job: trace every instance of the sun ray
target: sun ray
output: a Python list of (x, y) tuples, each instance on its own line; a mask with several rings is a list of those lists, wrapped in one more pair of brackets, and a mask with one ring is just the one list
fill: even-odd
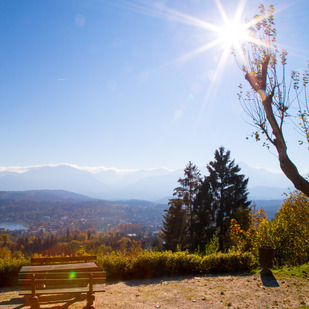
[(212, 48), (220, 43), (220, 39), (217, 39), (194, 50), (188, 53), (170, 61), (170, 62), (164, 64), (157, 68), (150, 70), (145, 73), (143, 73), (141, 77), (145, 76), (144, 75), (148, 76), (162, 70), (184, 63), (197, 56), (203, 53)]
[[(178, 64), (183, 63), (207, 51), (212, 48), (225, 44), (216, 72), (217, 72), (212, 80), (212, 83), (219, 78), (219, 71), (223, 70), (223, 65), (225, 63), (232, 46), (234, 43), (238, 52), (241, 52), (240, 43), (239, 41), (244, 39), (249, 40), (249, 35), (245, 34), (249, 27), (254, 25), (259, 20), (256, 20), (246, 25), (241, 25), (240, 20), (247, 0), (239, 0), (233, 20), (229, 19), (225, 10), (220, 0), (215, 0), (215, 2), (225, 26), (219, 26), (170, 8), (169, 8), (164, 5), (158, 6), (151, 6), (147, 3), (141, 1), (137, 2), (131, 2), (123, 0), (104, 0), (106, 3), (146, 15), (195, 27), (216, 33), (217, 38), (200, 47), (169, 62), (154, 70), (148, 71), (148, 75), (162, 69)], [(259, 43), (257, 39), (251, 38), (252, 42)], [(235, 32), (231, 32), (231, 28)]]
[(239, 22), (241, 20), (243, 12), (244, 12), (245, 7), (247, 0), (240, 0), (236, 9), (236, 10), (234, 18), (234, 22)]
[(225, 24), (228, 24), (229, 22), (229, 20), (225, 11), (220, 1), (221, 0), (216, 0), (215, 2), (221, 16)]
[(195, 124), (195, 130), (199, 130), (198, 129), (199, 126), (202, 121), (205, 114), (205, 110), (211, 108), (211, 106), (214, 106), (215, 102), (213, 101), (209, 101), (209, 100), (211, 96), (214, 92), (215, 91), (215, 87), (219, 85), (218, 80), (220, 79), (225, 67), (227, 59), (228, 59), (229, 51), (225, 48), (222, 52), (220, 59), (215, 71), (213, 78), (212, 78), (208, 89), (199, 113), (198, 112), (197, 118)]
[(103, 0), (111, 5), (134, 11), (138, 13), (166, 20), (184, 24), (199, 28), (206, 29), (204, 30), (219, 31), (220, 27), (216, 25), (202, 20), (192, 16), (173, 9), (169, 8), (165, 6), (152, 7), (146, 4), (140, 4), (129, 2), (131, 3), (121, 0), (117, 0), (113, 1), (109, 0)]
[(178, 58), (166, 64), (164, 67), (169, 66), (176, 64), (185, 62), (203, 53), (212, 48), (220, 43), (220, 39), (215, 39), (217, 40), (214, 40), (186, 54), (181, 56)]
[[(213, 32), (217, 34), (218, 38), (185, 55), (184, 55), (162, 67), (165, 67), (171, 64), (178, 63), (188, 60), (202, 53), (215, 46), (225, 42), (225, 48), (231, 49), (232, 43), (240, 43), (236, 40), (248, 40), (249, 36), (245, 31), (261, 20), (254, 20), (247, 24), (240, 26), (240, 20), (247, 0), (239, 0), (232, 23), (230, 18), (229, 19), (223, 6), (220, 0), (215, 0), (216, 5), (223, 20), (225, 25), (224, 27), (213, 24), (200, 19), (165, 6), (166, 5), (152, 6), (147, 3), (141, 1), (139, 2), (131, 2), (123, 0), (103, 0), (105, 2), (118, 7), (154, 17), (188, 25)], [(257, 44), (261, 44), (257, 39), (251, 38), (251, 41)]]
[[(168, 7), (164, 5), (152, 5), (148, 2), (135, 0), (130, 1), (122, 0), (103, 0), (103, 2), (128, 10), (141, 14), (174, 22), (205, 30), (205, 34), (211, 32), (215, 34), (216, 38), (185, 54), (180, 56), (161, 66), (146, 72), (146, 76), (175, 65), (184, 63), (199, 55), (204, 53), (213, 48), (221, 46), (222, 50), (219, 61), (208, 89), (207, 94), (201, 109), (204, 110), (208, 100), (215, 88), (219, 83), (229, 55), (232, 49), (236, 51), (243, 66), (249, 67), (242, 49), (243, 44), (251, 44), (261, 45), (265, 44), (255, 33), (253, 29), (256, 24), (262, 21), (266, 17), (261, 16), (245, 22), (241, 21), (247, 0), (239, 0), (233, 18), (229, 18), (223, 5), (220, 0), (214, 0), (214, 1), (222, 19), (223, 25), (214, 24)], [(202, 113), (197, 117), (201, 117)]]

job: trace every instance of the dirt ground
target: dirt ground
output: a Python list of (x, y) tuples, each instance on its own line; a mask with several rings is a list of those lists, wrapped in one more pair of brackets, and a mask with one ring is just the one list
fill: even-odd
[[(309, 305), (309, 279), (292, 278), (282, 279), (277, 279), (273, 276), (266, 276), (247, 274), (249, 275), (221, 276), (183, 277), (171, 278), (164, 278), (148, 280), (138, 280), (108, 283), (106, 286), (106, 293), (95, 293), (95, 308), (126, 308), (130, 309), (141, 308), (223, 308), (250, 308), (254, 309), (271, 308), (301, 308), (302, 306)], [(84, 307), (86, 303), (85, 298), (81, 300), (71, 299), (64, 299), (60, 300), (60, 296), (54, 297), (43, 297), (39, 300), (42, 303), (41, 308), (56, 309), (64, 308), (73, 309), (80, 309)], [(18, 290), (10, 289), (2, 289), (0, 292), (0, 309), (23, 309), (30, 308), (23, 304), (23, 298), (18, 295)]]

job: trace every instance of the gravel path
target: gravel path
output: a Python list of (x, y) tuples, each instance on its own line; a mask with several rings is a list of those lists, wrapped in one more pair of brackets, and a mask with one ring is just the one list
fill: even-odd
[[(227, 276), (188, 277), (164, 278), (149, 280), (137, 280), (107, 284), (105, 293), (96, 293), (95, 307), (98, 309), (102, 308), (123, 308), (127, 309), (152, 308), (163, 308), (167, 309), (180, 308), (250, 308), (254, 309), (275, 308), (301, 308), (302, 306), (309, 305), (309, 283), (308, 279), (293, 278), (281, 279), (277, 279), (274, 277), (262, 277), (259, 274), (251, 275)], [(0, 292), (0, 309), (25, 309), (29, 307), (23, 305), (23, 299), (18, 294), (18, 290), (8, 289), (2, 289)], [(75, 309), (81, 309), (86, 303), (85, 299), (78, 301), (74, 299), (60, 302), (59, 298), (43, 297), (41, 308), (56, 309), (64, 308)]]

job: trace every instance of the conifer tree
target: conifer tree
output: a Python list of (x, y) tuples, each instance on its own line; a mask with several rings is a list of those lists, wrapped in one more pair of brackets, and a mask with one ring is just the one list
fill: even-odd
[[(165, 216), (163, 224), (164, 228), (162, 231), (163, 235), (163, 239), (166, 243), (166, 247), (170, 247), (173, 251), (175, 247), (175, 238), (179, 242), (178, 244), (182, 245), (182, 249), (187, 249), (192, 247), (194, 217), (193, 208), (194, 202), (200, 186), (200, 172), (197, 166), (190, 161), (184, 170), (184, 178), (179, 178), (177, 182), (181, 185), (175, 188), (173, 194), (175, 198), (171, 199), (169, 203), (170, 207)], [(182, 228), (178, 227), (182, 224)]]
[(183, 204), (182, 200), (178, 199), (171, 199), (169, 203), (170, 206), (168, 210), (165, 210), (165, 214), (163, 216), (163, 228), (161, 232), (161, 237), (164, 242), (164, 249), (168, 250), (176, 251), (178, 246), (181, 248), (183, 244), (184, 240), (185, 212), (183, 208)]
[(230, 157), (230, 150), (225, 151), (224, 147), (220, 147), (215, 153), (215, 160), (210, 162), (207, 166), (209, 174), (202, 182), (202, 186), (195, 203), (196, 225), (195, 230), (199, 231), (200, 238), (204, 232), (204, 237), (211, 237), (207, 231), (216, 229), (219, 237), (221, 250), (225, 249), (228, 245), (226, 235), (232, 218), (241, 217), (244, 225), (247, 223), (244, 218), (248, 218), (249, 213), (248, 208), (251, 202), (247, 200), (248, 193), (247, 189), (248, 179), (243, 175), (239, 174), (240, 168)]
[(200, 172), (197, 166), (190, 161), (184, 170), (184, 178), (179, 178), (177, 182), (181, 185), (174, 189), (174, 193), (173, 195), (182, 200), (185, 210), (185, 237), (186, 249), (192, 249), (193, 241), (193, 237), (194, 215), (193, 208), (195, 199), (199, 191), (201, 181)]
[(195, 249), (199, 247), (204, 249), (208, 242), (216, 231), (215, 218), (215, 205), (213, 197), (210, 190), (210, 185), (208, 181), (204, 180), (205, 181), (201, 181), (201, 185), (200, 190), (197, 195), (195, 200), (193, 209), (195, 220), (193, 229), (194, 233), (193, 240)]

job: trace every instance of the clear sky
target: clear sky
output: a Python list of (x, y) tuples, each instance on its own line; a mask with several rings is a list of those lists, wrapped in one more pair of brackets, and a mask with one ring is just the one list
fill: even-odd
[[(0, 139), (1, 143), (0, 166), (24, 166), (66, 162), (78, 165), (116, 167), (120, 169), (145, 169), (165, 167), (171, 169), (184, 168), (189, 160), (198, 165), (204, 165), (213, 159), (213, 152), (222, 145), (231, 151), (232, 157), (253, 167), (260, 167), (279, 172), (279, 165), (275, 155), (252, 140), (246, 140), (253, 130), (245, 121), (245, 117), (237, 98), (238, 85), (244, 82), (243, 74), (236, 65), (230, 54), (222, 67), (223, 44), (219, 44), (201, 53), (193, 52), (217, 39), (215, 32), (196, 26), (195, 18), (221, 27), (224, 23), (215, 0), (152, 0), (148, 1), (88, 0), (0, 0)], [(289, 69), (306, 69), (309, 56), (308, 30), (309, 0), (275, 0), (262, 2), (275, 5), (279, 47), (286, 48), (289, 52), (288, 59)], [(302, 172), (308, 172), (308, 151), (306, 146), (300, 147), (291, 140), (288, 144), (289, 155)], [(252, 17), (257, 13), (259, 0), (247, 0), (241, 19)], [(228, 17), (232, 19), (239, 4), (239, 0), (220, 0)], [(287, 132), (293, 132), (292, 125), (287, 125)]]

